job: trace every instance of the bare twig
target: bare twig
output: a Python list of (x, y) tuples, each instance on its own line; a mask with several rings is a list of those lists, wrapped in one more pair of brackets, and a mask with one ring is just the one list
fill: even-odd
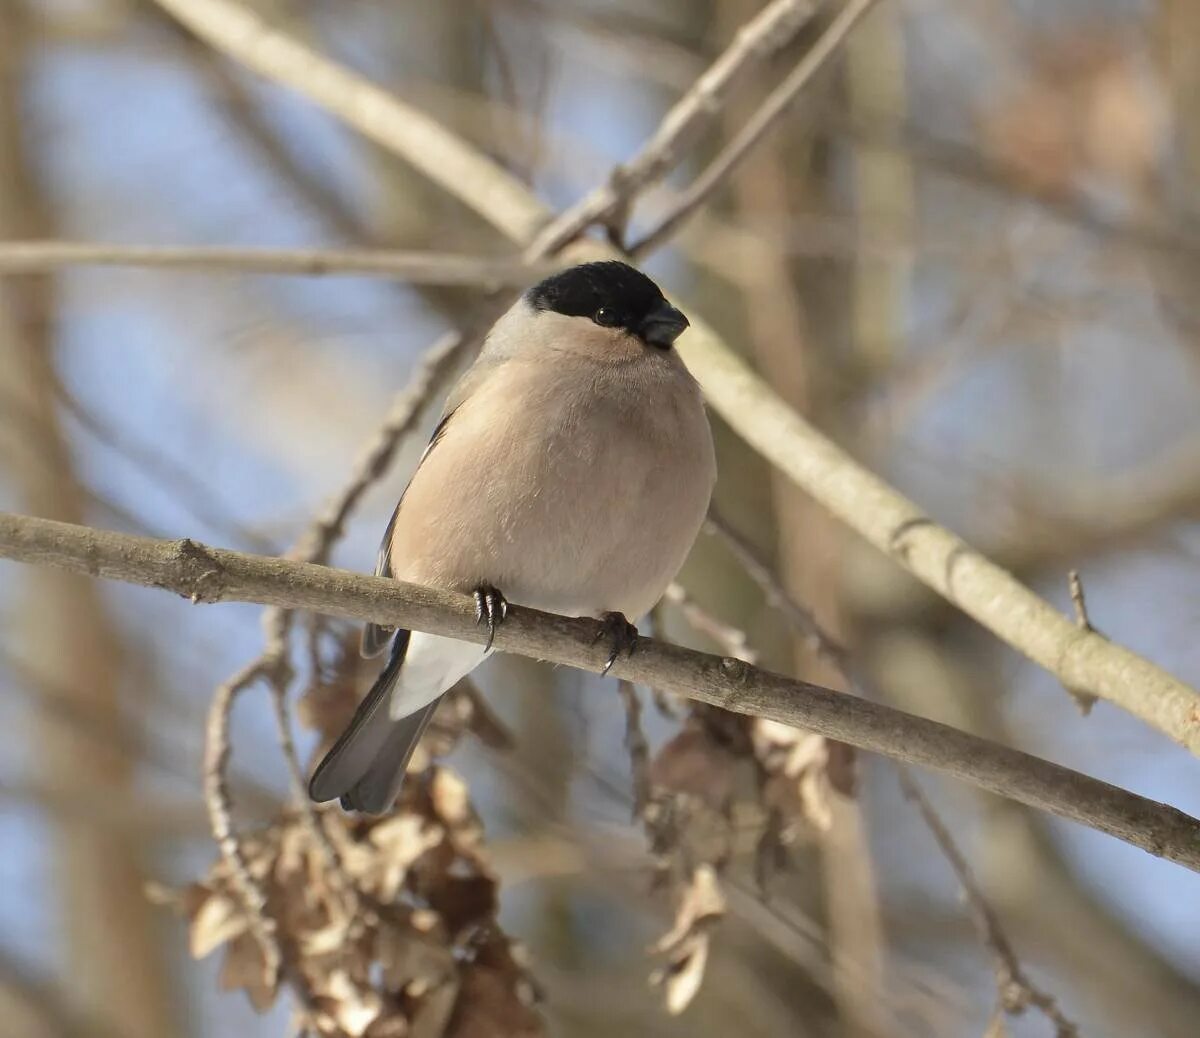
[(1091, 632), (1095, 630), (1090, 621), (1087, 609), (1084, 591), (1079, 571), (1073, 569), (1069, 571), (1068, 578), (1070, 594), (1075, 611), (1077, 625), (1083, 630)]
[[(614, 664), (614, 676), (654, 686), (737, 713), (762, 717), (812, 731), (898, 760), (937, 769), (998, 794), (1103, 831), (1161, 857), (1200, 872), (1200, 822), (1175, 809), (1057, 765), (943, 725), (846, 694), (767, 672), (730, 657), (715, 657), (644, 638), (635, 654)], [(209, 548), (192, 541), (163, 541), (112, 533), (37, 518), (0, 513), (0, 557), (170, 590), (198, 602), (251, 601), (419, 630), (482, 644), (489, 634), (475, 624), (474, 603), (469, 597), (416, 585), (324, 567)], [(597, 621), (556, 616), (515, 606), (494, 638), (498, 649), (600, 672), (607, 658)], [(215, 741), (214, 763), (222, 745)]]
[[(1075, 613), (1076, 625), (1084, 632), (1095, 633), (1095, 629), (1091, 623), (1088, 613), (1083, 585), (1079, 572), (1073, 569), (1068, 574), (1069, 591)], [(1097, 700), (1097, 696), (1065, 684), (1068, 692), (1074, 701), (1080, 713), (1085, 717), (1089, 715)]]
[[(956, 845), (947, 827), (923, 793), (915, 779), (904, 765), (893, 761), (899, 785), (906, 796), (917, 804), (921, 816), (958, 878), (984, 941), (997, 959), (997, 983), (1003, 1009), (1008, 1012), (1018, 1012), (1027, 1005), (1034, 1005), (1054, 1023), (1059, 1038), (1073, 1038), (1077, 1033), (1073, 1025), (1063, 1017), (1054, 998), (1027, 981), (998, 918), (982, 894), (964, 857)], [(711, 511), (707, 523), (708, 529), (720, 535), (769, 600), (809, 643), (811, 647), (839, 671), (856, 694), (879, 700), (871, 685), (862, 675), (844, 646), (818, 623), (809, 610), (795, 600), (753, 548), (737, 531)]]
[(1005, 1013), (1016, 1015), (1032, 1005), (1053, 1024), (1057, 1038), (1077, 1038), (1078, 1028), (1062, 1012), (1055, 998), (1029, 980), (992, 907), (985, 896), (967, 861), (958, 848), (948, 829), (933, 808), (916, 781), (906, 768), (900, 765), (897, 769), (901, 786), (907, 798), (914, 803), (955, 874), (982, 941), (992, 953), (999, 1001)]
[(236, 697), (259, 680), (272, 680), (269, 665), (262, 660), (255, 660), (217, 688), (212, 700), (207, 721), (203, 773), (205, 802), (212, 831), (222, 855), (230, 868), (233, 883), (241, 898), (248, 917), (249, 927), (262, 952), (265, 986), (271, 991), (277, 986), (282, 966), (282, 954), (274, 923), (267, 913), (267, 894), (264, 885), (253, 876), (232, 822), (232, 804), (226, 779), (230, 753), (229, 720)]
[(456, 254), (362, 249), (277, 249), (206, 246), (161, 246), (52, 241), (0, 241), (0, 275), (45, 273), (78, 266), (114, 266), (153, 269), (317, 276), (366, 276), (387, 278), (428, 285), (467, 285), (491, 288), (526, 285), (556, 270), (555, 263), (529, 263), (518, 258), (490, 258)]
[(679, 228), (714, 192), (787, 111), (816, 74), (835, 53), (861, 18), (871, 10), (878, 0), (849, 0), (793, 70), (768, 96), (750, 118), (709, 164), (674, 201), (659, 223), (638, 241), (628, 247), (629, 254), (639, 257), (659, 247), (671, 238)]
[(413, 431), (430, 399), (447, 380), (463, 357), (472, 337), (448, 332), (426, 352), (408, 384), (396, 397), (384, 420), (372, 435), (353, 467), (350, 478), (338, 493), (332, 497), (321, 514), (289, 554), (289, 558), (310, 562), (324, 562), (337, 539), (341, 536), (345, 522), (368, 490), (389, 468), (404, 437)]
[(725, 654), (753, 664), (758, 662), (758, 654), (750, 645), (745, 631), (720, 619), (707, 611), (678, 583), (671, 583), (664, 594), (664, 599), (679, 608), (684, 618), (693, 629), (711, 639)]
[[(678, 720), (680, 714), (671, 698), (659, 688), (650, 687), (651, 700), (660, 716), (669, 720)], [(663, 604), (661, 600), (649, 614), (649, 629), (652, 636), (659, 639), (665, 639), (663, 616)]]
[(658, 130), (631, 161), (615, 167), (607, 181), (554, 220), (535, 237), (526, 253), (531, 257), (540, 257), (557, 251), (591, 225), (601, 223), (610, 229), (610, 236), (618, 241), (623, 234), (625, 219), (636, 195), (675, 166), (701, 129), (718, 115), (733, 84), (750, 68), (787, 44), (814, 15), (819, 5), (812, 0), (774, 0), (739, 30), (731, 44), (700, 77), (662, 120)]
[(763, 592), (769, 605), (778, 610), (801, 637), (808, 649), (843, 673), (849, 681), (855, 680), (847, 672), (849, 664), (848, 655), (844, 646), (818, 623), (810, 610), (795, 599), (787, 590), (755, 548), (714, 509), (710, 509), (705, 525), (707, 531), (721, 538), (749, 576)]

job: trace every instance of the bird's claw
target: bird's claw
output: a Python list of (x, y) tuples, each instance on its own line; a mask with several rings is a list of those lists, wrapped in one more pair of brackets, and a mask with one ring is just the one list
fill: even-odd
[(508, 604), (502, 593), (489, 584), (482, 584), (473, 593), (477, 626), (487, 622), (489, 634), (485, 647), (485, 652), (491, 649), (496, 630), (507, 616)]
[(597, 635), (595, 641), (607, 637), (610, 645), (610, 652), (601, 674), (606, 675), (621, 654), (632, 656), (635, 650), (639, 636), (637, 627), (628, 621), (624, 614), (619, 612), (605, 612), (600, 618), (602, 629)]

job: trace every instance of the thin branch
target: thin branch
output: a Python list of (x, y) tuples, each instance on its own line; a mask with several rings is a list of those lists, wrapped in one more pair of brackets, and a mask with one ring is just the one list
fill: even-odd
[(1078, 1038), (1078, 1027), (1062, 1013), (1055, 998), (1029, 980), (992, 907), (985, 896), (968, 863), (959, 850), (952, 836), (909, 771), (902, 766), (897, 768), (901, 787), (906, 797), (914, 803), (954, 872), (981, 938), (993, 955), (997, 988), (1001, 1006), (1006, 1013), (1017, 1015), (1031, 1005), (1044, 1014), (1054, 1027), (1057, 1038)]
[(638, 193), (664, 175), (681, 160), (684, 149), (694, 141), (699, 131), (717, 116), (735, 82), (747, 71), (787, 44), (813, 17), (820, 5), (811, 0), (774, 0), (739, 30), (731, 44), (698, 79), (663, 118), (656, 132), (631, 161), (615, 167), (606, 181), (544, 228), (531, 243), (526, 255), (537, 258), (555, 252), (597, 222), (621, 232), (630, 206)]
[(750, 646), (748, 637), (743, 630), (718, 618), (699, 605), (686, 589), (677, 583), (671, 583), (663, 596), (664, 600), (678, 607), (685, 620), (696, 631), (710, 638), (725, 654), (752, 664), (758, 663), (758, 653)]
[(289, 554), (289, 558), (309, 562), (326, 562), (332, 546), (341, 535), (346, 521), (370, 487), (386, 473), (405, 437), (414, 430), (425, 407), (461, 361), (474, 337), (448, 332), (425, 353), (406, 387), (396, 396), (383, 422), (375, 431), (354, 465), (350, 479), (327, 504), (324, 510)]
[(518, 258), (492, 258), (442, 253), (357, 249), (277, 249), (206, 246), (160, 246), (51, 241), (0, 241), (0, 275), (46, 273), (77, 266), (113, 266), (151, 269), (318, 276), (363, 276), (387, 278), (425, 285), (464, 285), (491, 288), (526, 285), (556, 270), (558, 264), (525, 262)]
[(1080, 575), (1077, 570), (1071, 570), (1068, 575), (1069, 590), (1075, 613), (1076, 623), (1081, 629), (1089, 632), (1095, 630), (1090, 621), (1086, 603), (1085, 595)]
[[(613, 676), (666, 689), (696, 701), (806, 729), (900, 760), (942, 771), (1000, 795), (1092, 827), (1193, 870), (1200, 871), (1200, 822), (1180, 811), (1052, 763), (913, 715), (836, 691), (767, 672), (730, 657), (722, 658), (644, 639), (633, 656), (615, 663)], [(165, 541), (113, 533), (31, 517), (0, 513), (0, 557), (169, 590), (198, 602), (249, 601), (408, 628), (482, 644), (489, 634), (476, 624), (471, 598), (422, 586), (325, 567), (210, 548), (189, 540)], [(496, 648), (599, 673), (607, 656), (598, 621), (557, 616), (514, 606), (495, 637)]]
[(218, 688), (212, 699), (207, 722), (203, 770), (204, 782), (204, 798), (212, 831), (222, 855), (230, 868), (233, 883), (247, 912), (250, 930), (262, 951), (265, 987), (274, 990), (282, 967), (282, 952), (273, 920), (267, 915), (267, 894), (265, 886), (251, 874), (248, 862), (232, 822), (232, 803), (226, 779), (231, 747), (228, 736), (230, 715), (237, 696), (260, 680), (270, 679), (269, 668), (259, 659), (246, 666)]
[[(905, 796), (916, 803), (922, 818), (958, 878), (983, 940), (996, 959), (996, 976), (1001, 1005), (1005, 1012), (1018, 1013), (1028, 1005), (1033, 1005), (1046, 1015), (1055, 1026), (1058, 1038), (1076, 1038), (1076, 1027), (1061, 1013), (1054, 998), (1028, 980), (996, 914), (982, 894), (968, 864), (943, 821), (921, 790), (916, 780), (904, 765), (893, 761), (899, 785)], [(807, 639), (811, 647), (839, 671), (855, 694), (878, 700), (873, 688), (862, 675), (844, 646), (823, 628), (809, 610), (795, 600), (751, 545), (715, 512), (709, 512), (707, 529), (721, 536), (751, 577), (765, 593), (769, 602)]]
[(846, 673), (849, 663), (847, 651), (841, 643), (822, 628), (810, 610), (801, 604), (787, 591), (766, 562), (746, 539), (714, 509), (710, 509), (704, 526), (707, 531), (721, 538), (747, 574), (761, 589), (769, 605), (780, 612), (800, 636), (809, 650), (842, 672), (850, 680), (854, 680)]
[(709, 164), (678, 197), (656, 226), (628, 249), (631, 255), (639, 257), (663, 245), (724, 181), (794, 103), (815, 75), (837, 51), (861, 18), (871, 10), (878, 0), (849, 0), (793, 70), (767, 97), (750, 118)]

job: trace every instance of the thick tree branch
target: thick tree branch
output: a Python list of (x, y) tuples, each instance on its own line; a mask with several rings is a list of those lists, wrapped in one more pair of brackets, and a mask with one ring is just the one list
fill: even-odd
[(1073, 620), (927, 515), (916, 505), (859, 464), (786, 405), (758, 375), (714, 338), (694, 337), (680, 347), (712, 403), (744, 439), (849, 526), (975, 620), (1055, 676), (1069, 689), (1097, 696), (1122, 707), (1200, 755), (1200, 694), (1146, 659), (1092, 631), (1080, 630)]
[[(715, 411), (749, 444), (859, 534), (1018, 651), (1051, 672), (1069, 688), (1113, 702), (1200, 755), (1200, 694), (1152, 663), (1093, 632), (1080, 631), (1070, 619), (925, 514), (917, 506), (860, 465), (792, 410), (695, 312), (691, 331), (681, 341), (681, 351)], [(520, 245), (529, 245), (550, 214), (527, 189), (471, 146), (388, 93), (263, 24), (229, 0), (155, 0), (210, 43), (263, 74), (292, 87), (418, 167)], [(665, 139), (674, 146), (685, 137), (677, 129), (705, 94), (706, 78), (744, 48), (739, 37), (664, 118), (660, 129), (624, 169), (653, 165)], [(619, 177), (627, 205), (639, 184)]]
[[(902, 761), (939, 770), (1000, 795), (1092, 827), (1195, 871), (1200, 871), (1200, 822), (1180, 811), (1024, 753), (983, 740), (947, 726), (842, 693), (767, 672), (730, 657), (721, 658), (646, 639), (632, 658), (617, 661), (614, 676), (665, 689), (721, 708), (801, 727)], [(325, 567), (210, 548), (189, 540), (165, 541), (107, 532), (36, 518), (0, 513), (0, 557), (169, 590), (198, 602), (248, 601), (406, 627), (482, 643), (488, 634), (475, 623), (473, 602), (466, 596)], [(495, 637), (498, 649), (595, 671), (602, 668), (607, 650), (597, 642), (599, 623), (514, 607)]]

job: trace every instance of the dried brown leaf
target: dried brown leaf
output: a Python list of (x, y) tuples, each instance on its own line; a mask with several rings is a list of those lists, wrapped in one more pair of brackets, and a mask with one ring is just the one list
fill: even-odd
[(369, 986), (358, 982), (345, 970), (335, 970), (328, 975), (319, 989), (318, 1010), (350, 1038), (360, 1038), (379, 1017), (383, 1009), (383, 1001), (380, 995)]
[(444, 834), (440, 827), (431, 824), (416, 814), (402, 813), (383, 820), (371, 829), (367, 846), (361, 845), (353, 861), (347, 860), (347, 867), (357, 874), (363, 886), (383, 902), (390, 902), (395, 899), (413, 864), (424, 855), (442, 842)]
[(651, 950), (656, 953), (665, 953), (682, 944), (697, 927), (722, 916), (727, 908), (716, 871), (712, 866), (703, 863), (694, 870), (691, 881), (681, 896), (674, 924), (670, 930), (656, 941)]
[(446, 768), (437, 768), (430, 786), (430, 794), (433, 807), (439, 819), (449, 828), (457, 828), (473, 823), (475, 819), (466, 782), (458, 775)]
[(432, 927), (425, 931), (396, 923), (379, 928), (375, 942), (375, 958), (381, 965), (384, 984), (388, 990), (398, 992), (403, 991), (416, 997), (422, 996), (427, 989), (441, 985), (454, 976), (455, 962), (444, 931), (431, 932)]
[(709, 947), (709, 937), (707, 933), (692, 933), (676, 947), (668, 964), (651, 975), (651, 984), (664, 987), (665, 994), (665, 1005), (669, 1013), (676, 1016), (684, 1011), (699, 991), (704, 975)]
[(462, 985), (445, 1038), (540, 1038), (545, 1033), (541, 1017), (514, 991), (513, 978), (508, 971), (481, 965), (471, 965), (464, 971)]
[(494, 880), (486, 876), (453, 876), (439, 871), (418, 883), (418, 890), (441, 917), (451, 934), (470, 928), (492, 917), (498, 908), (497, 886)]
[(457, 1004), (460, 986), (457, 980), (445, 982), (426, 992), (417, 1002), (411, 1016), (410, 1034), (412, 1038), (441, 1038), (446, 1034), (449, 1022)]
[(204, 958), (216, 948), (246, 932), (249, 927), (249, 920), (243, 908), (230, 896), (212, 892), (203, 902), (192, 919), (189, 936), (189, 950), (194, 959)]
[(694, 796), (715, 811), (724, 811), (733, 796), (739, 759), (723, 746), (715, 742), (704, 728), (697, 726), (687, 726), (664, 744), (651, 761), (649, 778), (653, 790)]
[(299, 942), (303, 954), (307, 956), (317, 956), (332, 953), (347, 946), (354, 920), (338, 913), (323, 926), (303, 931), (300, 935)]
[(144, 895), (153, 904), (168, 907), (191, 922), (212, 894), (210, 888), (200, 883), (191, 883), (179, 888), (171, 887), (151, 880), (144, 885)]
[[(830, 743), (824, 736), (759, 718), (753, 725), (752, 734), (756, 753), (762, 767), (772, 776), (764, 784), (763, 795), (766, 806), (777, 811), (784, 821), (781, 832), (783, 840), (792, 838), (790, 820), (801, 820), (818, 832), (828, 831), (832, 823), (831, 789), (829, 771), (831, 755)], [(839, 775), (840, 781), (847, 782), (845, 775)]]
[(250, 933), (244, 933), (229, 943), (223, 960), (219, 978), (219, 985), (222, 990), (243, 989), (257, 1012), (266, 1012), (274, 1003), (278, 992), (277, 978), (268, 979), (266, 967), (260, 944)]

